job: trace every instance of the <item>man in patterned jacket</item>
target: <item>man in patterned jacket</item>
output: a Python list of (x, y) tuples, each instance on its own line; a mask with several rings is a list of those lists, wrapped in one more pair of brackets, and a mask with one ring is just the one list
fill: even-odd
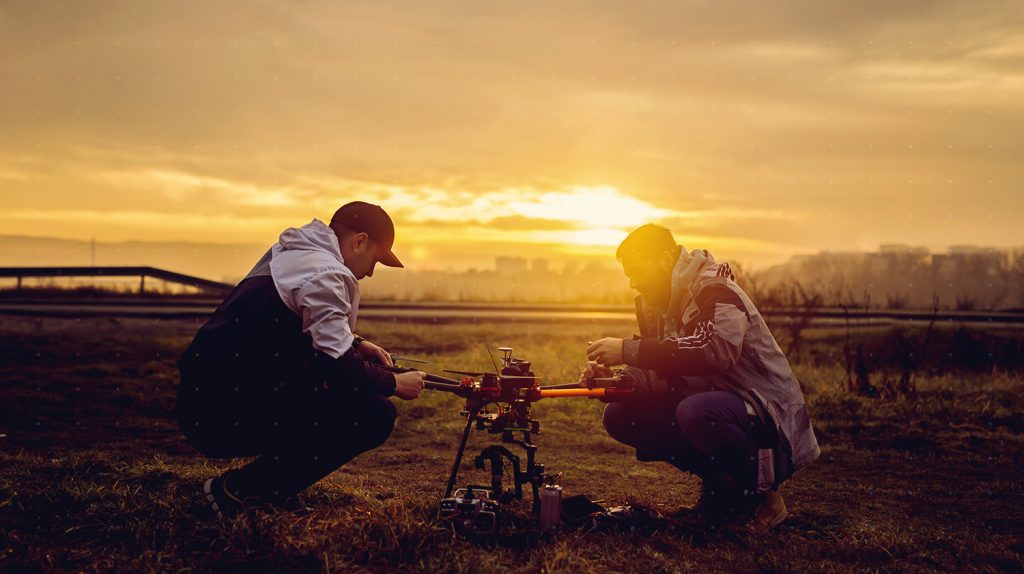
[(754, 304), (737, 284), (727, 263), (718, 264), (706, 250), (686, 251), (665, 227), (649, 224), (632, 231), (615, 253), (634, 289), (639, 292), (635, 307), (641, 334), (630, 339), (607, 337), (591, 343), (586, 350), (590, 363), (581, 375), (581, 385), (589, 385), (592, 378), (611, 375), (610, 367), (624, 364), (638, 386), (634, 398), (606, 406), (603, 423), (612, 438), (636, 448), (639, 461), (661, 460), (702, 477), (702, 494), (698, 509), (703, 520), (711, 526), (752, 517), (751, 530), (760, 534), (781, 523), (788, 515), (778, 487), (798, 469), (815, 460), (820, 453), (800, 387), (784, 355)]

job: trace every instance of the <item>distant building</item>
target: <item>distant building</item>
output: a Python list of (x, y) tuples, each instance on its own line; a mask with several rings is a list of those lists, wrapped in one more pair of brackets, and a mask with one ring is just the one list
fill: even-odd
[(549, 264), (548, 260), (541, 258), (536, 258), (531, 261), (531, 271), (540, 273), (544, 273), (549, 271)]
[(950, 246), (946, 262), (944, 267), (958, 273), (981, 274), (991, 276), (999, 273), (1004, 254), (1000, 251), (990, 247), (979, 247), (967, 245)]
[(879, 252), (884, 255), (901, 255), (926, 256), (930, 253), (927, 248), (919, 246), (914, 247), (904, 244), (884, 244), (879, 247)]
[(520, 257), (516, 257), (500, 256), (495, 258), (495, 268), (497, 273), (505, 275), (525, 272), (527, 269), (527, 259)]
[(933, 254), (931, 260), (931, 266), (933, 274), (937, 277), (951, 277), (957, 272), (957, 263), (955, 259), (949, 255), (945, 254)]

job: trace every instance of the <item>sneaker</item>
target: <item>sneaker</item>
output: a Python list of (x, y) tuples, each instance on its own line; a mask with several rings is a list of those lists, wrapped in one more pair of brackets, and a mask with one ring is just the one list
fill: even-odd
[(236, 515), (244, 511), (246, 504), (243, 500), (229, 491), (227, 485), (228, 478), (231, 474), (231, 470), (217, 477), (209, 479), (203, 484), (203, 492), (206, 500), (218, 520), (223, 520), (228, 517)]
[(293, 513), (304, 513), (313, 509), (311, 507), (307, 502), (305, 497), (300, 494), (296, 494), (286, 498), (279, 504), (275, 505), (275, 507), (281, 510)]
[(235, 516), (243, 512), (248, 508), (260, 508), (270, 511), (284, 511), (296, 514), (305, 514), (311, 510), (302, 494), (296, 494), (277, 501), (270, 501), (252, 497), (243, 497), (237, 491), (233, 492), (228, 488), (228, 480), (233, 471), (228, 471), (218, 477), (209, 479), (203, 484), (203, 494), (218, 520), (223, 520), (228, 517)]
[(749, 529), (754, 535), (762, 535), (783, 522), (788, 517), (788, 512), (780, 492), (777, 490), (773, 490), (764, 495), (751, 523)]

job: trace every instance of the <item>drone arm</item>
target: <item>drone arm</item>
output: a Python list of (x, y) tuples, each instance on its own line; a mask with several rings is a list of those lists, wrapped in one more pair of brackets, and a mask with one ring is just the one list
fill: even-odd
[(577, 397), (603, 398), (610, 399), (630, 396), (633, 392), (632, 388), (625, 389), (609, 387), (591, 389), (585, 388), (578, 387), (574, 388), (555, 388), (541, 389), (538, 393), (538, 399), (548, 398)]
[(575, 389), (582, 388), (578, 383), (564, 383), (564, 384), (545, 386), (539, 388), (543, 391), (548, 390)]
[[(427, 389), (451, 392), (463, 397), (468, 396), (470, 390), (462, 385), (460, 381), (432, 374), (427, 373), (424, 378), (426, 382), (424, 386)], [(380, 367), (384, 370), (394, 373), (402, 373), (418, 370), (414, 368), (400, 367)]]
[(470, 390), (461, 385), (451, 384), (443, 382), (439, 382), (432, 380), (430, 375), (427, 375), (424, 388), (431, 390), (450, 392), (464, 398), (470, 394)]
[(461, 381), (449, 378), (428, 373), (425, 377), (426, 381), (435, 383), (437, 384), (453, 386), (461, 386)]
[[(461, 382), (457, 380), (444, 377), (428, 373), (426, 373), (424, 379), (427, 381), (445, 385), (460, 386)], [(403, 373), (420, 370), (415, 368), (391, 366), (393, 367), (380, 367), (383, 369), (395, 373)]]

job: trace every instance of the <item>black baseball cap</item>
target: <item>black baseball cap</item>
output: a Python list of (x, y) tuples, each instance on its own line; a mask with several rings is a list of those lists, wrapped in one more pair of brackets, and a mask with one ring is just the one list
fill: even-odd
[(331, 223), (339, 223), (356, 232), (365, 232), (371, 241), (383, 248), (386, 253), (378, 260), (385, 266), (402, 268), (404, 266), (392, 251), (395, 235), (394, 225), (390, 217), (380, 206), (360, 201), (354, 201), (344, 205), (337, 210), (331, 219)]

